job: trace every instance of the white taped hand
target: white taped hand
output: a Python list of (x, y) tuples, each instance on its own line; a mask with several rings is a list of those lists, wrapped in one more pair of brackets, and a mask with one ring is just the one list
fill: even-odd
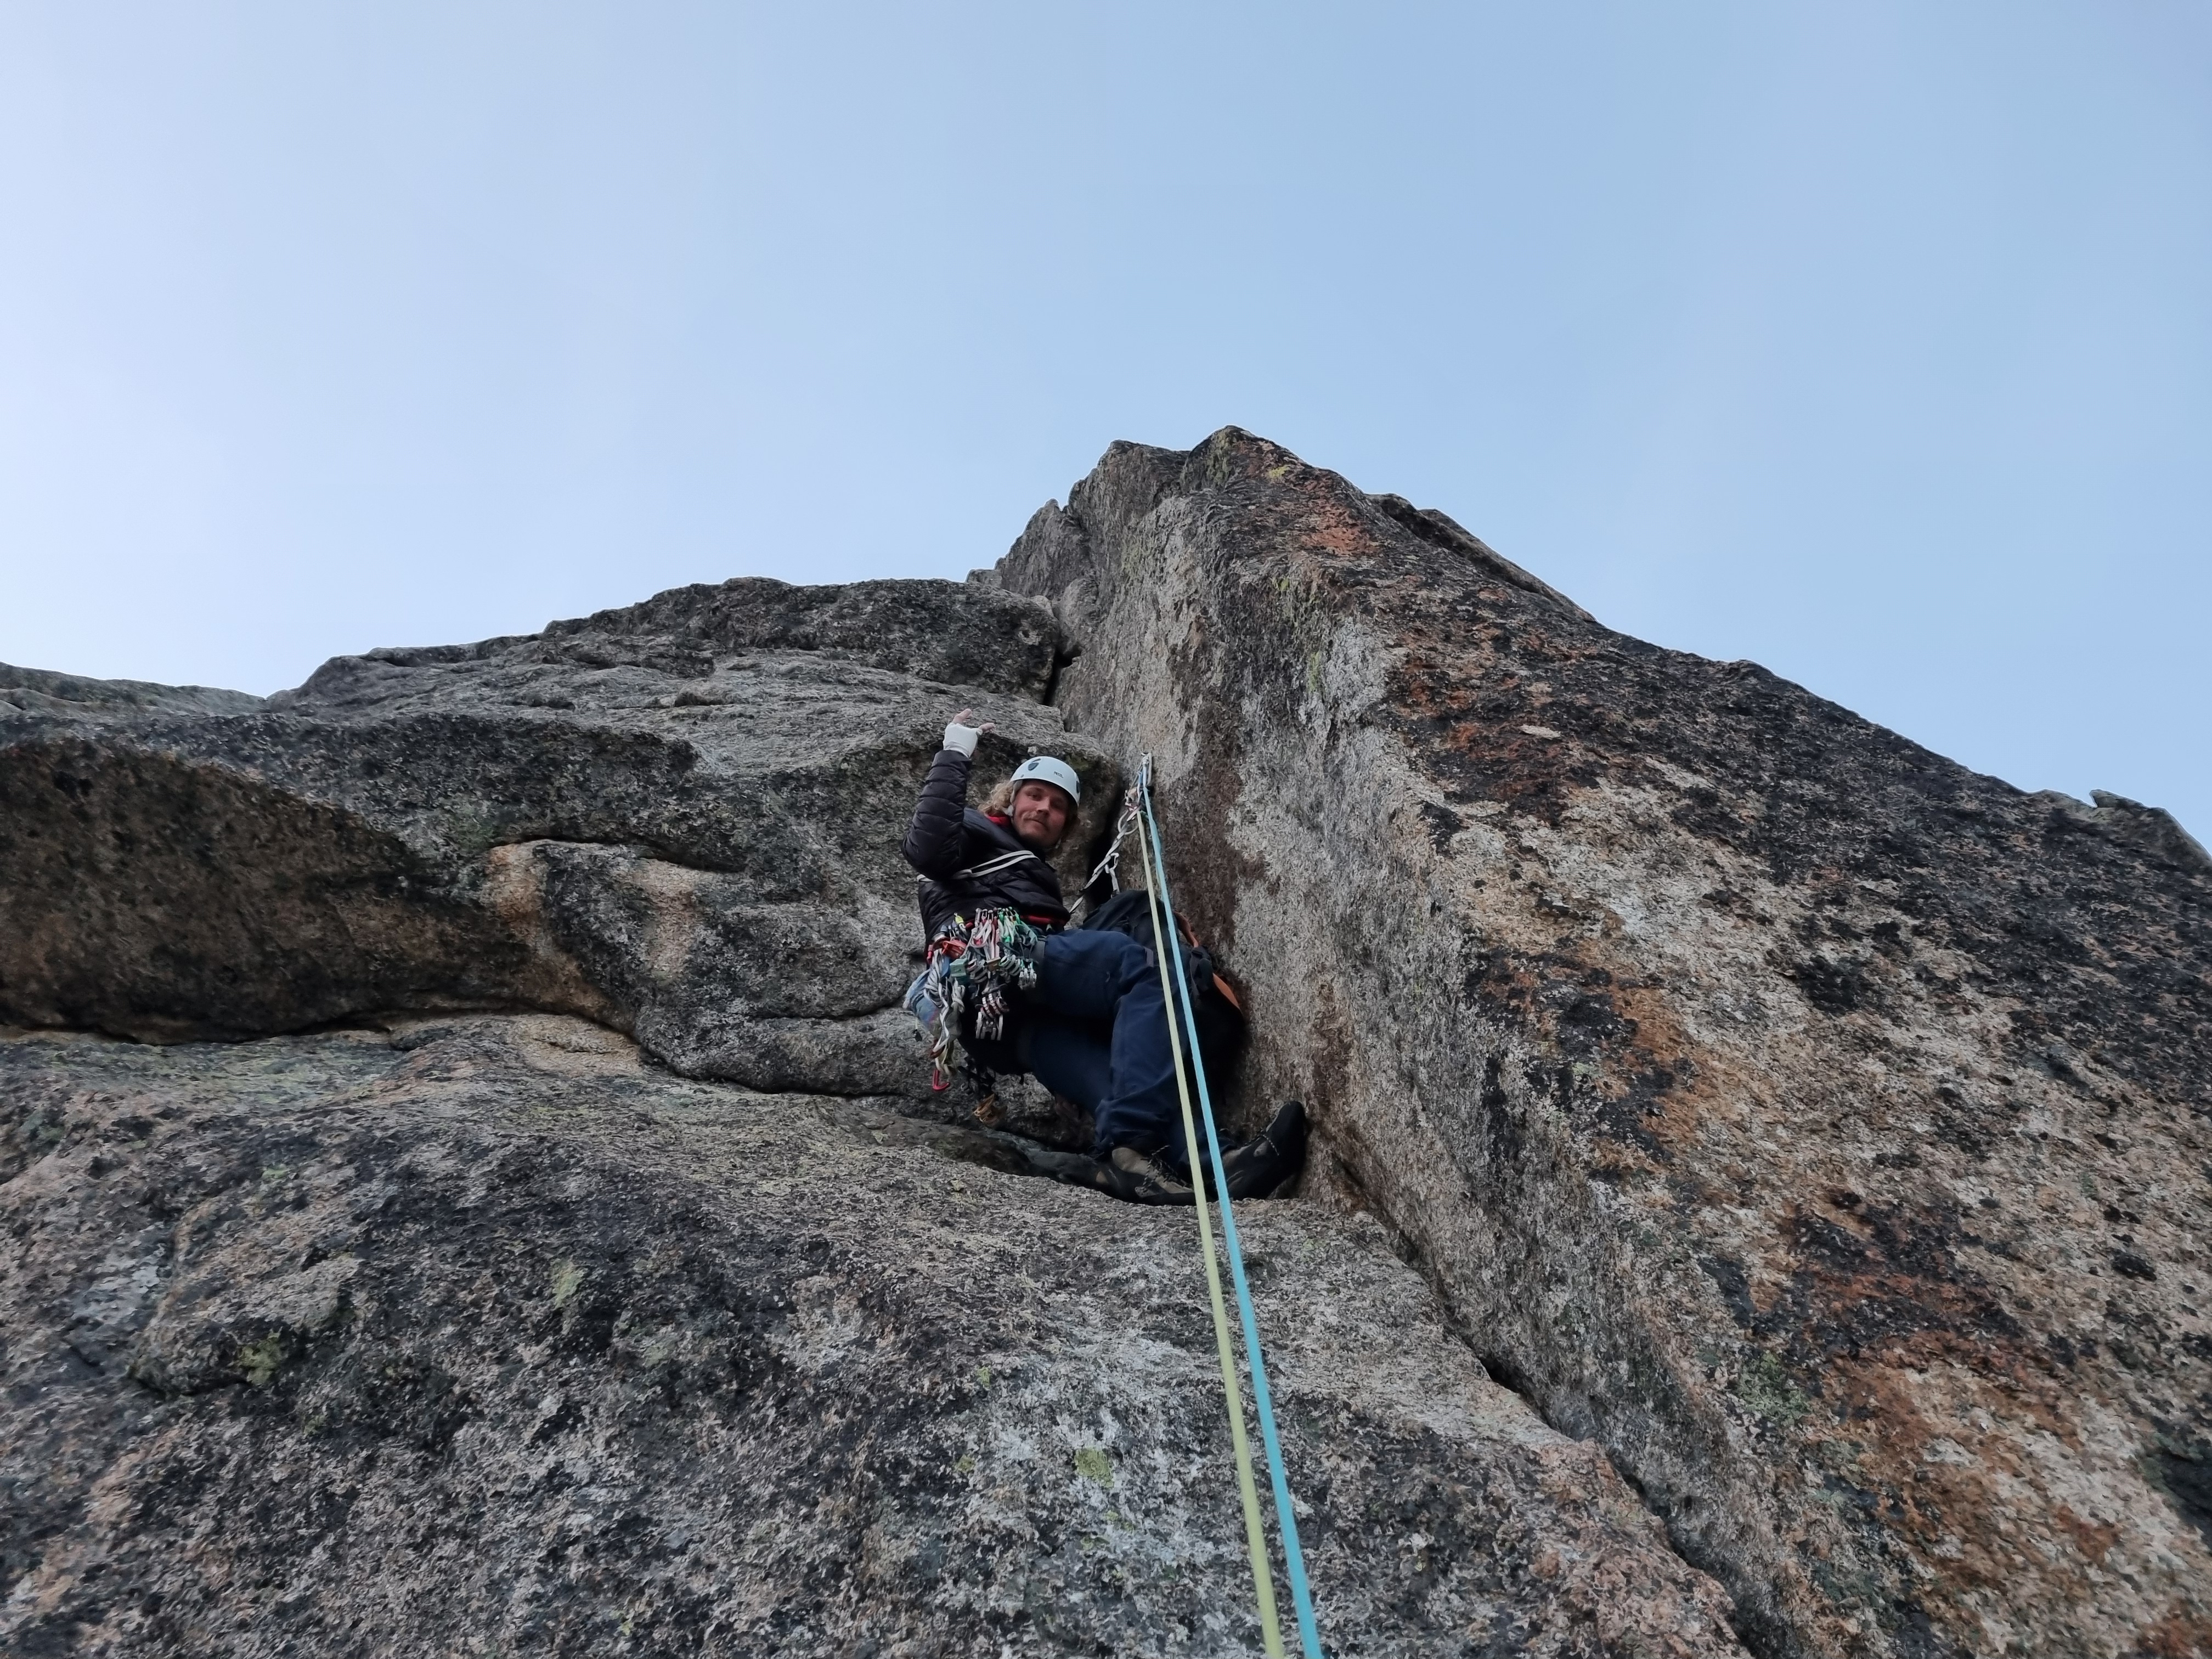
[(994, 728), (988, 722), (976, 726), (964, 724), (971, 716), (971, 711), (965, 709), (945, 728), (944, 735), (944, 748), (972, 757), (982, 733)]

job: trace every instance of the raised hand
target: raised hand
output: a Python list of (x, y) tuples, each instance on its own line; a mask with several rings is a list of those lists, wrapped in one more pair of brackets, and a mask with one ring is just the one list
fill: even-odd
[(945, 748), (972, 757), (982, 733), (995, 730), (994, 723), (969, 724), (973, 720), (973, 710), (963, 708), (945, 729), (943, 742)]

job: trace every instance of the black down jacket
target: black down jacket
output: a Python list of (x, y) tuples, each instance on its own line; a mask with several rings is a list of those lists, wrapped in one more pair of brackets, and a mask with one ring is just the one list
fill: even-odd
[[(1039, 927), (1059, 929), (1069, 917), (1055, 869), (1018, 839), (1011, 827), (965, 805), (971, 758), (951, 749), (938, 752), (926, 777), (902, 850), (920, 877), (918, 896), (926, 935), (932, 939), (956, 915), (972, 915), (981, 909), (1011, 906)], [(993, 866), (980, 874), (963, 874), (985, 866)]]

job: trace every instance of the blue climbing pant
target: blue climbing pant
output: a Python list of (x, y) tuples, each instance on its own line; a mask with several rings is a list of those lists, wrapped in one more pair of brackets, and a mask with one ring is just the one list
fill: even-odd
[(1103, 1159), (1115, 1146), (1131, 1146), (1187, 1174), (1189, 1165), (1183, 1143), (1173, 1059), (1158, 965), (1152, 951), (1125, 934), (1106, 931), (1075, 931), (1050, 935), (1042, 944), (1036, 986), (1023, 997), (1012, 1026), (1011, 1046), (1022, 1066), (1054, 1093), (1091, 1109), (1095, 1123), (1095, 1155)]

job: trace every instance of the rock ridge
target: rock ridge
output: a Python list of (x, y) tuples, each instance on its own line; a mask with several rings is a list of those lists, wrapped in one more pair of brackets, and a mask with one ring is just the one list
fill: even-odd
[(1981, 777), (1747, 663), (1717, 664), (1620, 635), (1460, 532), (1231, 428), (1189, 453), (1117, 445), (1067, 500), (1041, 510), (991, 577), (1000, 589), (1048, 598), (1077, 650), (1054, 694), (1076, 726), (1122, 760), (1155, 754), (1170, 841), (1189, 866), (1182, 902), (1257, 987), (1249, 1100), (1305, 1097), (1324, 1153), (1310, 1186), (1382, 1219), (1484, 1355), (1563, 1432), (1599, 1439), (1690, 1560), (1728, 1584), (1745, 1640), (1764, 1655), (2197, 1652), (2207, 1644), (2212, 1330), (2204, 1316), (2208, 1059), (2212, 1059), (2212, 867), (2167, 815), (2101, 794), (2095, 808)]

